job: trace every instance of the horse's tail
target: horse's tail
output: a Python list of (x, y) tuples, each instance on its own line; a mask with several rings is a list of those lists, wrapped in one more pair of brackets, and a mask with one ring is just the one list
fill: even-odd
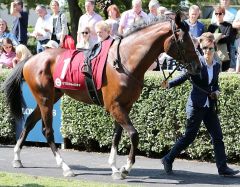
[(10, 108), (10, 111), (14, 118), (17, 119), (21, 119), (23, 116), (22, 107), (24, 107), (26, 106), (22, 95), (21, 88), (21, 83), (23, 75), (22, 73), (24, 65), (27, 60), (24, 60), (16, 65), (16, 66), (12, 71), (5, 81), (4, 81), (3, 85), (1, 89), (5, 92), (6, 97), (6, 101)]

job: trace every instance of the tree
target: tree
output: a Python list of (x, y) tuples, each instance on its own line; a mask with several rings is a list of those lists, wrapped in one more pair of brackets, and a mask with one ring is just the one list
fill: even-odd
[(83, 13), (80, 7), (79, 8), (78, 0), (67, 0), (68, 2), (69, 11), (70, 15), (70, 20), (71, 28), (72, 36), (73, 36), (75, 41), (77, 40), (77, 36), (78, 22), (80, 17)]

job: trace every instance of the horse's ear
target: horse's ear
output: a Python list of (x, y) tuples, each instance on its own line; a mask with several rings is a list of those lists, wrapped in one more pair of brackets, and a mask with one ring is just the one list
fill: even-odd
[(181, 26), (181, 14), (182, 14), (180, 10), (178, 10), (176, 11), (175, 22), (176, 25), (179, 29)]
[(189, 27), (187, 23), (184, 21), (182, 21), (182, 17), (183, 13), (179, 10), (177, 10), (176, 13), (175, 19), (175, 23), (177, 27), (178, 28), (182, 29), (184, 32), (188, 32), (189, 31)]

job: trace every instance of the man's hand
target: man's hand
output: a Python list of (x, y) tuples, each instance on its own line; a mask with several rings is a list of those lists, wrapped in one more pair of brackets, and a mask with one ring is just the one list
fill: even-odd
[(219, 95), (219, 92), (217, 90), (216, 92), (212, 92), (210, 95), (210, 98), (214, 100), (217, 100)]
[(165, 89), (168, 89), (169, 88), (169, 84), (167, 80), (166, 82), (165, 80), (161, 83), (161, 87)]

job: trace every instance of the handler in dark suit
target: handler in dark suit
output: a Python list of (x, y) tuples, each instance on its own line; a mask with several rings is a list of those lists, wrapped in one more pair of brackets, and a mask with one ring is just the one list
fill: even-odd
[(199, 75), (190, 75), (186, 73), (175, 79), (169, 82), (164, 82), (162, 86), (166, 88), (171, 88), (175, 86), (179, 85), (189, 79), (192, 84), (192, 89), (190, 94), (188, 100), (186, 108), (187, 118), (187, 124), (185, 134), (176, 142), (174, 146), (168, 154), (162, 158), (162, 164), (163, 162), (165, 172), (168, 174), (172, 173), (172, 164), (175, 158), (186, 148), (193, 142), (196, 137), (200, 127), (201, 122), (203, 121), (211, 137), (215, 155), (216, 163), (218, 170), (219, 175), (226, 176), (230, 176), (235, 175), (240, 171), (235, 171), (231, 169), (227, 166), (227, 161), (223, 139), (222, 131), (217, 113), (215, 107), (216, 100), (219, 94), (218, 76), (220, 71), (220, 64), (215, 60), (214, 55), (215, 48), (213, 35), (210, 33), (204, 33), (200, 40), (200, 45), (203, 51), (203, 56), (200, 57), (202, 65), (201, 71)]

